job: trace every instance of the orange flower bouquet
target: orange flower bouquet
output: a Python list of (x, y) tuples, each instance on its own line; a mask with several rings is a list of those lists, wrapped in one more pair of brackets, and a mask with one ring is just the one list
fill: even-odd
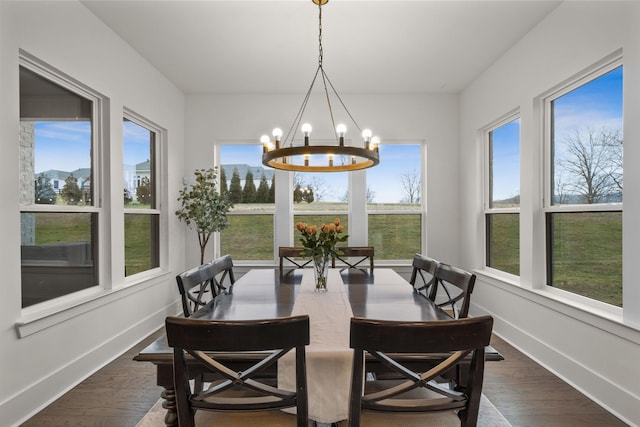
[(319, 228), (315, 225), (311, 225), (301, 222), (296, 223), (296, 228), (302, 235), (300, 241), (304, 248), (303, 255), (312, 257), (314, 265), (314, 269), (316, 280), (316, 292), (326, 292), (326, 282), (329, 256), (334, 257), (342, 252), (336, 249), (336, 243), (347, 241), (348, 235), (342, 235), (344, 228), (339, 218), (335, 218), (334, 222), (329, 224), (321, 224)]

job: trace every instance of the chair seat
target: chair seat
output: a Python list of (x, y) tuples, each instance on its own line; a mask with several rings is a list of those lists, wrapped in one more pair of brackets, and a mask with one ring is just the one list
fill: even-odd
[[(241, 412), (234, 413), (210, 411), (197, 411), (195, 417), (195, 423), (197, 427), (211, 427), (215, 426), (234, 427), (290, 427), (296, 425), (296, 415), (286, 413), (280, 410), (274, 410), (272, 411), (263, 411)], [(309, 427), (313, 425), (313, 421), (309, 421)]]
[[(420, 406), (429, 408), (432, 410), (437, 410), (441, 408), (446, 411), (450, 411), (452, 407), (461, 409), (465, 407), (466, 402), (466, 398), (460, 398), (460, 400), (455, 400), (424, 388), (417, 388), (397, 396), (398, 397), (378, 401), (376, 404), (382, 409), (387, 405), (391, 407), (390, 411), (397, 412), (402, 411), (413, 412), (413, 408)], [(388, 380), (365, 381), (365, 394), (369, 394), (383, 391), (401, 384), (405, 382), (404, 380), (394, 379)], [(440, 384), (441, 387), (447, 387), (447, 384)]]

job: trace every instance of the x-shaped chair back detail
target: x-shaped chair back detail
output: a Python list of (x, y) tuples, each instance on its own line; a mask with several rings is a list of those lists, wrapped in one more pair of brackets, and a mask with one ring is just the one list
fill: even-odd
[(429, 298), (444, 310), (450, 314), (453, 319), (466, 318), (468, 315), (471, 297), (476, 279), (476, 275), (465, 270), (442, 263), (438, 263), (435, 274), (436, 279), (430, 293)]
[[(362, 410), (383, 412), (424, 413), (449, 411), (451, 416), (458, 416), (462, 426), (476, 426), (483, 379), (485, 346), (489, 345), (494, 318), (488, 316), (445, 321), (421, 322), (402, 322), (351, 318), (350, 345), (354, 352), (349, 414), (349, 427), (360, 427)], [(364, 381), (364, 361), (367, 353), (396, 373), (401, 379), (370, 381)], [(451, 388), (449, 383), (439, 383), (435, 380), (455, 369), (463, 361), (470, 364), (466, 383)], [(416, 372), (412, 368), (422, 357), (424, 362), (421, 366), (429, 365), (424, 372)], [(411, 358), (403, 359), (399, 356), (403, 353), (411, 353)]]
[(213, 262), (194, 267), (176, 276), (177, 286), (182, 299), (183, 313), (185, 317), (189, 317), (196, 311), (206, 304), (217, 295), (217, 287), (215, 281), (215, 274), (216, 268)]
[[(284, 318), (257, 320), (227, 321), (207, 320), (167, 317), (165, 323), (168, 345), (174, 349), (174, 380), (179, 426), (193, 427), (195, 410), (230, 412), (273, 410), (295, 407), (297, 411), (297, 427), (308, 426), (308, 406), (305, 355), (305, 346), (310, 343), (309, 317), (304, 315)], [(266, 383), (264, 373), (275, 368), (276, 361), (295, 348), (296, 380), (296, 391), (283, 390)], [(237, 371), (225, 364), (225, 353), (256, 352), (264, 353), (265, 357), (256, 363)], [(191, 390), (189, 380), (195, 376), (189, 373), (190, 365), (197, 364), (196, 372), (200, 373), (203, 369), (215, 378), (221, 378), (203, 390)], [(187, 355), (193, 358), (188, 362)]]
[(412, 272), (409, 283), (413, 286), (415, 292), (427, 297), (428, 297), (433, 289), (433, 286), (436, 280), (436, 270), (439, 263), (437, 260), (420, 254), (415, 254), (412, 263)]
[(231, 255), (227, 254), (212, 261), (213, 267), (213, 282), (216, 288), (216, 294), (227, 292), (231, 292), (232, 287), (235, 283), (235, 278), (233, 270), (233, 263)]

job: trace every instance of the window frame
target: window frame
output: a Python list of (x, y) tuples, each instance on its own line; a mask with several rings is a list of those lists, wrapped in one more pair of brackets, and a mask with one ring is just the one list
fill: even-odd
[[(123, 207), (123, 229), (122, 264), (126, 266), (124, 245), (126, 236), (124, 234), (124, 217), (129, 214), (150, 215), (156, 215), (158, 223), (158, 234), (157, 239), (158, 245), (157, 252), (158, 266), (127, 276), (122, 268), (122, 276), (125, 283), (135, 282), (147, 276), (156, 274), (165, 269), (168, 261), (167, 249), (167, 227), (165, 203), (166, 197), (166, 183), (165, 149), (167, 136), (167, 131), (163, 128), (127, 107), (123, 107), (122, 118), (132, 122), (146, 129), (154, 134), (153, 148), (151, 146), (150, 160), (153, 179), (153, 186), (155, 207), (144, 209)], [(125, 185), (123, 174), (121, 174), (122, 183), (121, 188)], [(122, 140), (123, 155), (124, 153), (124, 133)], [(124, 165), (124, 156), (122, 164)]]
[(542, 185), (542, 197), (540, 214), (538, 218), (541, 228), (544, 232), (540, 265), (544, 267), (544, 272), (540, 275), (541, 283), (539, 289), (557, 296), (603, 312), (618, 315), (622, 313), (623, 308), (592, 298), (556, 287), (550, 284), (551, 258), (550, 248), (553, 244), (550, 238), (549, 217), (556, 213), (623, 212), (623, 202), (609, 203), (554, 205), (552, 188), (553, 176), (553, 110), (551, 103), (564, 95), (589, 83), (594, 80), (619, 67), (624, 67), (622, 52), (620, 50), (571, 77), (545, 93), (538, 98), (541, 112), (542, 132), (543, 170), (541, 179)]
[[(482, 131), (483, 157), (483, 221), (484, 225), (483, 230), (483, 269), (489, 271), (494, 274), (511, 278), (513, 280), (517, 280), (520, 276), (492, 267), (488, 265), (489, 238), (488, 233), (488, 218), (490, 215), (511, 214), (517, 214), (519, 221), (519, 238), (521, 242), (521, 204), (517, 207), (501, 208), (492, 207), (491, 175), (492, 173), (491, 148), (491, 132), (503, 126), (516, 120), (521, 120), (521, 113), (519, 108), (518, 108), (507, 113), (495, 121), (486, 126)], [(519, 144), (521, 154), (522, 142), (522, 123), (520, 123)], [(522, 181), (520, 181), (520, 195), (522, 195)], [(521, 175), (521, 161), (519, 164), (519, 172)], [(520, 259), (522, 251), (520, 250), (518, 257)], [(522, 263), (519, 261), (520, 269)]]
[[(253, 211), (247, 210), (235, 211), (232, 208), (227, 214), (227, 216), (270, 215), (274, 233), (274, 238), (272, 242), (273, 252), (273, 259), (238, 259), (234, 258), (234, 264), (241, 266), (248, 265), (270, 266), (276, 261), (278, 252), (276, 243), (277, 239), (277, 224), (276, 217), (278, 198), (277, 193), (276, 194), (272, 210), (266, 209)], [(250, 146), (256, 146), (260, 148), (260, 153), (262, 150), (262, 145), (258, 142), (248, 140), (240, 141), (232, 141), (223, 140), (215, 142), (214, 153), (215, 158), (214, 165), (218, 166), (217, 187), (218, 192), (221, 188), (220, 176), (222, 156), (221, 150), (222, 146), (237, 146), (241, 145)], [(214, 257), (222, 256), (221, 239), (221, 234), (225, 230), (213, 234), (212, 240), (214, 251)], [(274, 180), (276, 187), (276, 193), (278, 188), (277, 181), (277, 174)], [(246, 177), (240, 177), (242, 181)], [(231, 175), (226, 178), (230, 179)]]
[[(366, 201), (366, 193), (368, 184), (365, 174), (364, 179), (365, 184), (363, 189), (358, 191), (364, 191), (363, 197), (365, 201), (364, 215), (366, 220), (364, 225), (365, 231), (364, 238), (366, 238), (368, 245), (369, 233), (369, 215), (420, 215), (421, 232), (419, 253), (427, 253), (427, 150), (427, 143), (423, 140), (385, 140), (381, 145), (420, 145), (420, 177), (421, 181), (420, 196), (420, 205), (414, 209), (399, 210), (371, 209)], [(392, 266), (393, 265), (411, 265), (412, 259), (382, 259), (376, 256), (376, 264)], [(354, 189), (350, 187), (350, 194)]]
[(21, 307), (22, 313), (30, 313), (49, 309), (67, 301), (71, 301), (83, 295), (92, 295), (111, 288), (111, 283), (107, 280), (109, 276), (106, 266), (105, 261), (108, 248), (105, 243), (106, 237), (105, 209), (103, 204), (104, 190), (103, 148), (105, 139), (104, 130), (106, 123), (106, 108), (108, 101), (105, 96), (24, 51), (19, 50), (18, 65), (59, 86), (71, 92), (92, 102), (91, 123), (91, 167), (92, 205), (63, 205), (27, 204), (20, 203), (19, 210), (20, 214), (27, 213), (84, 213), (97, 215), (97, 224), (92, 237), (92, 250), (95, 255), (94, 259), (97, 284), (78, 291), (63, 295), (25, 307)]

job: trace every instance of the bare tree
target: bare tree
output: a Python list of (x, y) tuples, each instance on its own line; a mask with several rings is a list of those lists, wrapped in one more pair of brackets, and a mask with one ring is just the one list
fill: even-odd
[(571, 181), (567, 183), (572, 193), (582, 197), (585, 203), (590, 204), (609, 201), (618, 193), (622, 185), (622, 166), (616, 163), (617, 156), (615, 147), (620, 147), (620, 160), (622, 142), (619, 131), (604, 129), (597, 132), (589, 128), (583, 133), (576, 129), (572, 135), (567, 136), (564, 142), (567, 150), (566, 158), (560, 162), (561, 169)]
[(417, 171), (414, 170), (401, 175), (401, 182), (403, 190), (405, 195), (402, 201), (406, 203), (415, 204), (420, 203), (421, 189), (421, 178)]
[[(375, 199), (375, 191), (374, 191), (368, 186), (367, 185), (366, 194), (366, 202), (369, 203), (373, 203)], [(349, 190), (347, 190), (341, 200), (343, 202), (348, 202), (349, 200)]]

